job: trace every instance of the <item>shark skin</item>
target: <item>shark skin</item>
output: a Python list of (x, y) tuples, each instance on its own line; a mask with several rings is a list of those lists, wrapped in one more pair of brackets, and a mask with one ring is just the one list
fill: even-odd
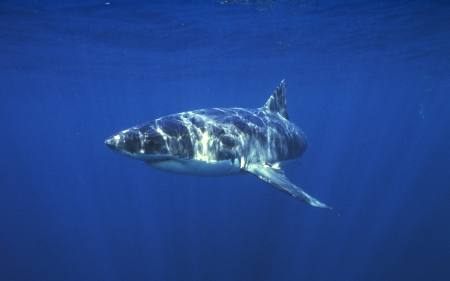
[(310, 196), (286, 177), (282, 168), (292, 163), (299, 161), (307, 146), (307, 140), (305, 135), (296, 125), (289, 121), (286, 106), (286, 91), (285, 80), (282, 80), (278, 87), (268, 100), (263, 107), (254, 109), (234, 108), (217, 108), (194, 110), (166, 116), (122, 131), (108, 138), (104, 143), (113, 151), (124, 156), (143, 161), (150, 166), (163, 171), (194, 176), (220, 176), (252, 174), (265, 182), (299, 200), (316, 207), (332, 209), (325, 204)]

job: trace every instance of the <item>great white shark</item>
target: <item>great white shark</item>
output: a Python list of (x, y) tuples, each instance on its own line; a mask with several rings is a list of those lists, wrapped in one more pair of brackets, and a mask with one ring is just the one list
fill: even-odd
[(105, 142), (110, 149), (124, 156), (143, 161), (152, 167), (168, 172), (197, 176), (218, 176), (252, 174), (267, 183), (299, 200), (316, 207), (325, 208), (329, 207), (306, 193), (287, 178), (282, 168), (292, 163), (299, 161), (307, 146), (307, 140), (303, 131), (290, 121), (286, 109), (286, 91), (285, 80), (282, 80), (279, 86), (267, 101), (263, 107), (255, 109), (231, 108), (218, 108), (194, 110), (166, 116), (122, 131), (108, 138)]

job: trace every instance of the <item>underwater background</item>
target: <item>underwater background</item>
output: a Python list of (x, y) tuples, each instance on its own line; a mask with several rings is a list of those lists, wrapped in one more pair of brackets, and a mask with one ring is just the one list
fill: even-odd
[[(21, 0), (0, 1), (0, 280), (450, 280), (450, 5), (448, 1), (331, 1), (327, 0), (245, 1), (119, 1)], [(116, 155), (104, 144), (104, 140), (119, 131), (169, 114), (202, 108), (221, 107), (257, 108), (263, 105), (283, 78), (287, 81), (287, 111), (291, 121), (301, 127), (308, 137), (308, 147), (300, 163), (285, 168), (286, 176), (312, 196), (334, 208), (330, 210), (315, 208), (294, 199), (252, 176), (207, 178), (185, 176), (158, 171), (141, 162)]]

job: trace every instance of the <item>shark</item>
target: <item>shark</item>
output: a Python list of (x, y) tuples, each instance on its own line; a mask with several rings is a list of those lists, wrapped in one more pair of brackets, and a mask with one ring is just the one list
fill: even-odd
[(194, 110), (165, 116), (146, 123), (129, 128), (114, 135), (105, 140), (105, 144), (113, 151), (121, 155), (142, 161), (154, 168), (168, 172), (194, 176), (227, 176), (251, 174), (270, 185), (291, 196), (312, 206), (322, 208), (331, 209), (330, 207), (311, 196), (288, 179), (285, 174), (283, 168), (298, 161), (307, 148), (307, 139), (303, 131), (293, 123), (289, 119), (286, 107), (286, 85), (284, 79), (262, 107), (254, 109), (236, 108), (215, 108)]

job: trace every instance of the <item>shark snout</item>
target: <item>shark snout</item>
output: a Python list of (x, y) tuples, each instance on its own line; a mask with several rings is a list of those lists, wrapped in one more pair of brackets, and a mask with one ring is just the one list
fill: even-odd
[(113, 151), (117, 153), (128, 157), (135, 158), (135, 154), (140, 151), (140, 141), (138, 135), (133, 132), (128, 131), (130, 130), (126, 130), (112, 136), (105, 140), (105, 144)]
[(119, 148), (118, 146), (120, 142), (120, 135), (115, 135), (105, 140), (105, 143), (110, 149), (115, 150), (119, 150)]

